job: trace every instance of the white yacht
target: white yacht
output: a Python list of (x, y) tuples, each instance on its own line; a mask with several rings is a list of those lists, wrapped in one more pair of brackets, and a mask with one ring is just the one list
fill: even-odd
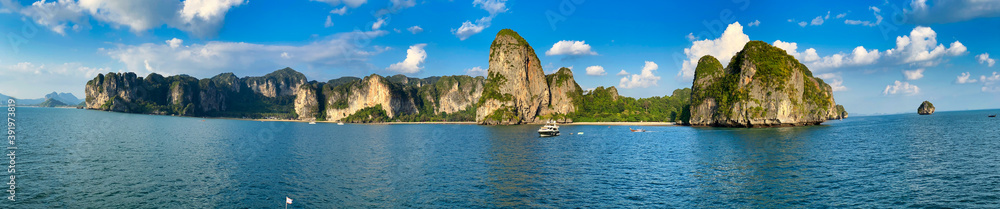
[(541, 137), (545, 137), (556, 136), (560, 135), (559, 126), (554, 122), (556, 121), (548, 121), (545, 125), (538, 130), (538, 134), (539, 133)]

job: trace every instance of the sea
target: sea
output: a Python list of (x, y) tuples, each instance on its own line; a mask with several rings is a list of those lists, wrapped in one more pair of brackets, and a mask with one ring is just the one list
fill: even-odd
[[(748, 129), (653, 126), (562, 125), (562, 136), (539, 138), (536, 125), (490, 126), (451, 124), (397, 124), (393, 125), (273, 122), (132, 114), (77, 109), (16, 107), (14, 150), (4, 149), (3, 154), (15, 151), (14, 173), (0, 171), (6, 189), (13, 185), (14, 201), (9, 200), (11, 189), (3, 191), (0, 208), (759, 208), (1000, 208), (1000, 118), (988, 118), (1000, 110), (950, 111), (925, 116), (910, 114), (853, 117), (816, 126)], [(628, 128), (643, 128), (649, 132), (630, 132)], [(10, 168), (7, 155), (2, 166)], [(13, 173), (15, 182), (7, 182)]]

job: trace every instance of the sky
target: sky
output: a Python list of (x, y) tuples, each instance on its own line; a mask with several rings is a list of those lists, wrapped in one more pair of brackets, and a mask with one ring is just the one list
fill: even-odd
[(839, 1), (835, 2), (747, 0), (692, 1), (504, 0), (303, 0), (272, 1), (258, 0), (145, 0), (123, 1), (99, 0), (0, 0), (0, 93), (20, 98), (39, 98), (50, 92), (67, 92), (83, 98), (84, 84), (102, 72), (134, 72), (142, 77), (154, 72), (165, 75), (188, 74), (202, 79), (230, 71), (239, 76), (259, 76), (287, 66), (302, 72), (311, 80), (323, 81), (344, 76), (390, 75), (403, 74), (412, 77), (455, 75), (485, 75), (488, 68), (489, 46), (498, 31), (507, 27), (518, 32), (536, 51), (547, 74), (563, 67), (571, 68), (582, 89), (616, 86), (624, 96), (643, 97), (670, 95), (673, 90), (690, 87), (696, 62), (703, 55), (714, 55), (724, 64), (750, 40), (762, 40), (785, 50), (807, 66), (817, 76), (833, 86), (836, 101), (854, 115), (913, 112), (924, 99), (933, 102), (939, 111), (1000, 108), (1000, 76), (996, 60), (1000, 53), (1000, 0)]

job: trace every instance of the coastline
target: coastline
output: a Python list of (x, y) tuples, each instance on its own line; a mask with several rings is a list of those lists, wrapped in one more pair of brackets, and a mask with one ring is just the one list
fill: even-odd
[(679, 126), (673, 122), (574, 122), (572, 123), (562, 124), (565, 125), (598, 125), (619, 126)]

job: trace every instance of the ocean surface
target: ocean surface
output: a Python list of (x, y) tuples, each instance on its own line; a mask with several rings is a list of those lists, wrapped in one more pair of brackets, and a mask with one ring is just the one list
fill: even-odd
[(284, 208), (285, 196), (295, 200), (287, 208), (577, 208), (822, 208), (826, 207), (873, 208), (923, 207), (1000, 208), (1000, 118), (987, 118), (1000, 110), (940, 112), (927, 116), (912, 114), (858, 117), (826, 122), (823, 126), (750, 129), (672, 127), (642, 127), (652, 132), (631, 133), (626, 126), (562, 126), (563, 136), (539, 139), (536, 126), (418, 125), (348, 125), (250, 121), (127, 114), (75, 109), (19, 108), (17, 113), (16, 202), (0, 198), (0, 208)]

